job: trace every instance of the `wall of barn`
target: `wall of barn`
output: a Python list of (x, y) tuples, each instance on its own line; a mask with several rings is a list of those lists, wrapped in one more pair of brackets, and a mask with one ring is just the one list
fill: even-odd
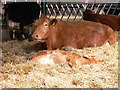
[(85, 3), (83, 2), (90, 3), (118, 3), (120, 0), (0, 0), (3, 2), (44, 2), (42, 1), (51, 2), (82, 2)]

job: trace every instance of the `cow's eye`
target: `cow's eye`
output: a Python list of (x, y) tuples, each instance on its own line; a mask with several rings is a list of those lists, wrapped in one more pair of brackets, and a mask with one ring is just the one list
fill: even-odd
[(47, 23), (44, 23), (44, 26), (48, 26)]

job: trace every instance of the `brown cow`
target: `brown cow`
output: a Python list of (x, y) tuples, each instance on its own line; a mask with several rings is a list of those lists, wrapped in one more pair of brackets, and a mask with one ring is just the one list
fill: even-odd
[(47, 50), (39, 52), (32, 58), (32, 60), (30, 61), (35, 62), (42, 64), (47, 64), (51, 65), (60, 64), (60, 65), (67, 64), (71, 66), (78, 66), (86, 64), (99, 64), (103, 62), (103, 60), (97, 60), (92, 57), (81, 56), (75, 53), (63, 51), (61, 50)]
[(37, 27), (34, 32), (32, 36), (34, 38), (38, 40), (39, 41), (45, 42), (47, 46), (47, 49), (52, 50), (57, 49), (61, 49), (63, 47), (70, 47), (80, 49), (86, 47), (100, 46), (106, 44), (106, 42), (110, 42), (108, 43), (112, 44), (116, 41), (115, 36), (115, 34), (113, 30), (108, 26), (98, 23), (87, 21), (59, 21), (55, 19), (51, 20), (49, 19), (44, 15), (42, 15), (42, 17), (36, 21)]
[(97, 22), (110, 26), (112, 29), (116, 31), (116, 30), (120, 31), (120, 16), (114, 15), (107, 15), (101, 14), (103, 15), (97, 14), (96, 14), (91, 10), (85, 10), (83, 13), (83, 19), (85, 20)]

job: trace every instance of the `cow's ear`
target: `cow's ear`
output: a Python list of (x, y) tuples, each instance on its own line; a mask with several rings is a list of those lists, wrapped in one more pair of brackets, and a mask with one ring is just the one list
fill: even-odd
[(57, 19), (53, 19), (50, 23), (50, 25), (51, 25), (55, 26), (58, 21)]
[(42, 18), (47, 16), (44, 14), (41, 15)]

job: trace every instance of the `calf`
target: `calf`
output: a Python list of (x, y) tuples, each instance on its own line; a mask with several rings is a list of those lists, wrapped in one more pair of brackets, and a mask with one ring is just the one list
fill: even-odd
[(93, 13), (92, 10), (85, 10), (83, 13), (83, 19), (85, 20), (97, 22), (108, 25), (109, 26), (114, 30), (116, 31), (117, 29), (119, 32), (120, 28), (120, 16), (114, 15), (107, 15), (101, 14), (103, 15)]
[(89, 57), (81, 56), (75, 53), (63, 51), (61, 50), (45, 50), (47, 51), (42, 51), (37, 53), (32, 59), (32, 60), (30, 61), (35, 62), (42, 64), (47, 64), (51, 65), (60, 64), (60, 65), (67, 64), (71, 66), (78, 66), (86, 64), (99, 64), (103, 62), (103, 60), (97, 60), (92, 57)]
[(4, 21), (8, 20), (12, 20), (14, 22), (21, 23), (19, 24), (20, 28), (21, 34), (24, 34), (23, 27), (24, 29), (24, 26), (28, 25), (33, 23), (34, 21), (35, 20), (39, 18), (40, 11), (40, 7), (39, 4), (38, 4), (35, 2), (16, 2), (18, 3), (13, 3), (5, 4), (4, 7), (5, 12), (4, 15)]
[(38, 41), (45, 42), (47, 46), (47, 49), (52, 50), (57, 49), (61, 49), (63, 47), (70, 47), (79, 49), (87, 47), (100, 46), (106, 44), (108, 41), (111, 44), (113, 44), (116, 40), (114, 31), (108, 26), (98, 23), (87, 21), (59, 21), (55, 19), (52, 20), (48, 19), (45, 15), (41, 15), (43, 16), (35, 22), (36, 28), (32, 36), (34, 38), (38, 40)]

